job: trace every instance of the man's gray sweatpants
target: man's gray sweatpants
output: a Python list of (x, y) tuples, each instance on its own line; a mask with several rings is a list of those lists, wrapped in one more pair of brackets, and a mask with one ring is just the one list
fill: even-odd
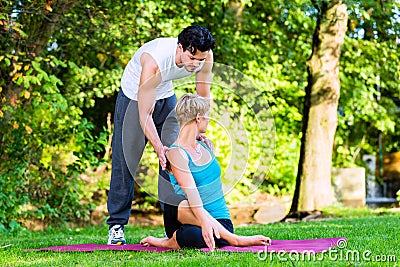
[[(121, 88), (116, 101), (114, 120), (114, 129), (112, 143), (112, 171), (107, 204), (109, 215), (107, 222), (111, 228), (115, 224), (126, 225), (129, 220), (134, 192), (134, 177), (144, 150), (147, 140), (140, 125), (137, 101), (132, 100), (125, 96)], [(168, 98), (157, 100), (155, 104), (154, 111), (152, 116), (159, 136), (164, 146), (169, 146), (177, 139), (179, 132), (179, 126), (174, 112), (173, 111), (177, 100), (175, 95)], [(162, 206), (168, 196), (175, 193), (169, 181), (168, 174), (160, 168), (158, 182), (158, 196)]]

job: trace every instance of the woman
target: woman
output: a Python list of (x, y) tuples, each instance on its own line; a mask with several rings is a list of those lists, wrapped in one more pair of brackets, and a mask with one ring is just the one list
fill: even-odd
[(164, 206), (164, 222), (167, 238), (157, 238), (150, 236), (143, 239), (140, 243), (145, 246), (156, 246), (177, 249), (185, 247), (200, 248), (208, 247), (212, 250), (218, 247), (230, 245), (236, 246), (267, 245), (271, 242), (270, 238), (261, 235), (249, 236), (239, 236), (233, 233), (233, 226), (223, 193), (220, 177), (221, 170), (213, 152), (204, 142), (196, 140), (200, 137), (206, 132), (209, 121), (210, 100), (193, 94), (185, 94), (178, 101), (175, 108), (176, 115), (180, 126), (180, 133), (175, 143), (171, 145), (166, 155), (169, 162), (170, 179), (176, 193)]

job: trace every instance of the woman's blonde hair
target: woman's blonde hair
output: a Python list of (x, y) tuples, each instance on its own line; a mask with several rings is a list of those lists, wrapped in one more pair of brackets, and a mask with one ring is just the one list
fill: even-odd
[(209, 111), (210, 107), (210, 99), (202, 97), (198, 95), (186, 93), (178, 101), (175, 108), (175, 112), (178, 119), (178, 122), (181, 128), (187, 123), (195, 119), (198, 114), (203, 116)]

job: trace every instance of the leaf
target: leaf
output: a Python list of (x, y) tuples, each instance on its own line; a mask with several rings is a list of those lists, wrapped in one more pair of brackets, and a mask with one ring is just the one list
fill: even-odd
[(30, 92), (28, 90), (24, 90), (24, 91), (23, 95), (25, 99), (29, 99), (30, 97)]
[(372, 19), (370, 18), (370, 14), (365, 10), (363, 10), (362, 13), (363, 17), (367, 20), (368, 20)]
[(30, 81), (29, 80), (26, 76), (22, 78), (25, 78), (23, 79), (23, 83), (25, 88), (29, 88), (30, 84)]
[(14, 81), (18, 79), (18, 78), (22, 76), (22, 73), (18, 73), (20, 72), (17, 73), (13, 76), (12, 81)]
[(32, 61), (32, 65), (35, 70), (37, 71), (41, 71), (40, 64), (38, 62), (34, 61)]
[(23, 77), (21, 75), (21, 78), (20, 76), (16, 82), (17, 85), (21, 85), (23, 81)]
[(46, 6), (46, 11), (50, 12), (54, 11), (53, 10), (50, 5), (50, 4), (47, 3)]
[(279, 56), (277, 55), (273, 55), (271, 56), (272, 62), (277, 63), (279, 58)]
[(25, 129), (29, 135), (30, 134), (33, 132), (32, 128), (27, 125), (25, 125)]

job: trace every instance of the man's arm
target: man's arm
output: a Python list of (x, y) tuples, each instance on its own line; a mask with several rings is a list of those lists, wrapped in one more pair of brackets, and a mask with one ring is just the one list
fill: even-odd
[(213, 58), (213, 54), (211, 50), (210, 50), (202, 68), (196, 74), (196, 88), (197, 94), (203, 97), (209, 98), (211, 97), (210, 90), (211, 85), (212, 81), (212, 76)]
[[(196, 90), (198, 94), (198, 95), (203, 96), (201, 97), (211, 98), (210, 87), (211, 89), (212, 79), (213, 55), (212, 50), (211, 49), (205, 61), (203, 66), (199, 72), (197, 72), (196, 77)], [(197, 139), (203, 142), (214, 152), (214, 147), (211, 141), (203, 134), (202, 134), (197, 137)]]
[(152, 56), (147, 53), (143, 53), (140, 60), (142, 66), (142, 70), (140, 78), (138, 94), (138, 106), (140, 123), (144, 133), (146, 137), (152, 145), (158, 155), (161, 167), (165, 170), (166, 164), (166, 160), (164, 151), (164, 147), (159, 137), (153, 120), (152, 115), (154, 108), (156, 97), (156, 87), (160, 84), (161, 80), (161, 74), (158, 66), (156, 62)]

